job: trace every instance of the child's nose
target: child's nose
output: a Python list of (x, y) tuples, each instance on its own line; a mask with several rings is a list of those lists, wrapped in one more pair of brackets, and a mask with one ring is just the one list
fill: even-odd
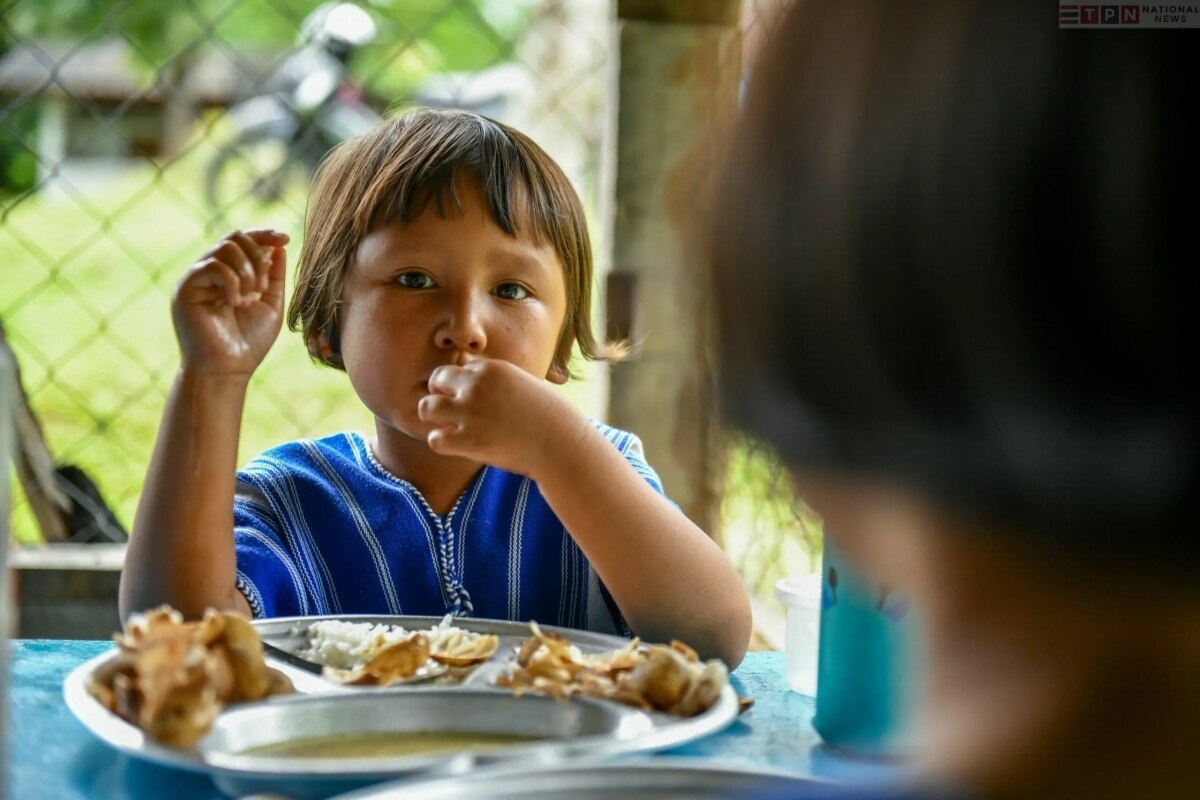
[(482, 337), (463, 336), (459, 336), (452, 334), (447, 334), (442, 337), (439, 343), (440, 346), (447, 349), (461, 349), (476, 352), (482, 351), (484, 346), (484, 341)]
[(486, 348), (487, 338), (481, 317), (468, 301), (453, 309), (444, 322), (435, 333), (435, 343), (443, 349), (458, 349), (471, 352), (481, 352)]

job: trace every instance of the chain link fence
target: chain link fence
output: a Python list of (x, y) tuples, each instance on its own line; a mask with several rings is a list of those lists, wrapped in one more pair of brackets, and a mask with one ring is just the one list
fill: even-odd
[[(183, 270), (230, 228), (273, 227), (291, 233), (290, 260), (298, 254), (307, 187), (315, 164), (330, 146), (412, 105), (467, 108), (501, 119), (530, 134), (562, 165), (585, 199), (603, 268), (607, 246), (603, 173), (610, 102), (614, 8), (610, 0), (365, 0), (337, 4), (306, 0), (180, 0), (165, 7), (157, 0), (10, 0), (0, 3), (0, 319), (21, 366), (23, 383), (57, 464), (74, 464), (94, 481), (120, 523), (131, 522), (162, 409), (178, 360), (169, 312), (170, 290)], [(311, 367), (300, 337), (284, 333), (253, 380), (243, 422), (242, 461), (280, 440), (372, 425), (341, 373)], [(791, 511), (786, 476), (754, 447), (739, 444), (732, 458), (726, 542), (753, 587), (764, 595), (779, 574), (813, 568), (814, 527)], [(781, 0), (745, 0), (746, 49), (751, 55), (776, 19)], [(12, 523), (18, 541), (43, 539), (28, 502), (18, 499)], [(603, 380), (576, 386), (574, 400), (591, 413), (603, 408)]]

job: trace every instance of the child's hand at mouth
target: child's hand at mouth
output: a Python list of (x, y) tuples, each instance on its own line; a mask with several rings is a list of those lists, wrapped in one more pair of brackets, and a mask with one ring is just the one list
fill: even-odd
[(506, 361), (481, 358), (464, 366), (442, 366), (433, 371), (428, 382), (429, 394), (418, 402), (418, 417), (432, 426), (427, 438), (430, 449), (439, 454), (463, 457), (537, 479), (540, 466), (548, 462), (556, 443), (570, 442), (572, 431), (582, 432), (588, 425), (581, 415), (543, 380)]

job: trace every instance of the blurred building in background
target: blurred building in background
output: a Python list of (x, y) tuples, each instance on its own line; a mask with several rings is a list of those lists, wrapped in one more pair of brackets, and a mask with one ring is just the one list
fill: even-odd
[[(190, 136), (190, 130), (169, 132), (164, 89), (151, 71), (138, 68), (133, 47), (126, 40), (117, 37), (81, 44), (66, 40), (25, 40), (8, 50), (0, 61), (0, 102), (16, 107), (27, 101), (34, 111), (32, 129), (24, 132), (35, 149), (29, 152), (38, 167), (32, 188), (43, 197), (51, 193), (68, 200), (72, 189), (84, 194), (99, 194), (143, 160), (167, 157), (173, 142)], [(243, 99), (249, 87), (264, 82), (278, 56), (277, 51), (246, 54), (236, 65), (225, 53), (208, 47), (189, 63), (179, 90), (195, 114), (183, 122), (189, 127), (205, 112), (224, 109)]]

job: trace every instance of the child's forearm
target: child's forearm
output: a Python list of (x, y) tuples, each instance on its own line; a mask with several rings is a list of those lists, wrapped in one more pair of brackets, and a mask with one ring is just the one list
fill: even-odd
[(646, 483), (603, 435), (583, 419), (550, 446), (534, 478), (543, 496), (594, 566), (633, 629), (649, 641), (684, 640), (703, 655), (724, 659), (732, 667), (741, 662), (749, 640), (752, 622), (748, 597), (736, 570), (716, 543)]
[(249, 613), (249, 606), (235, 586), (236, 567), (233, 539), (233, 504), (238, 440), (248, 377), (201, 374), (181, 369), (171, 390), (136, 515), (120, 586), (120, 610), (122, 617), (167, 602), (189, 617), (201, 615), (206, 607), (230, 608)]

